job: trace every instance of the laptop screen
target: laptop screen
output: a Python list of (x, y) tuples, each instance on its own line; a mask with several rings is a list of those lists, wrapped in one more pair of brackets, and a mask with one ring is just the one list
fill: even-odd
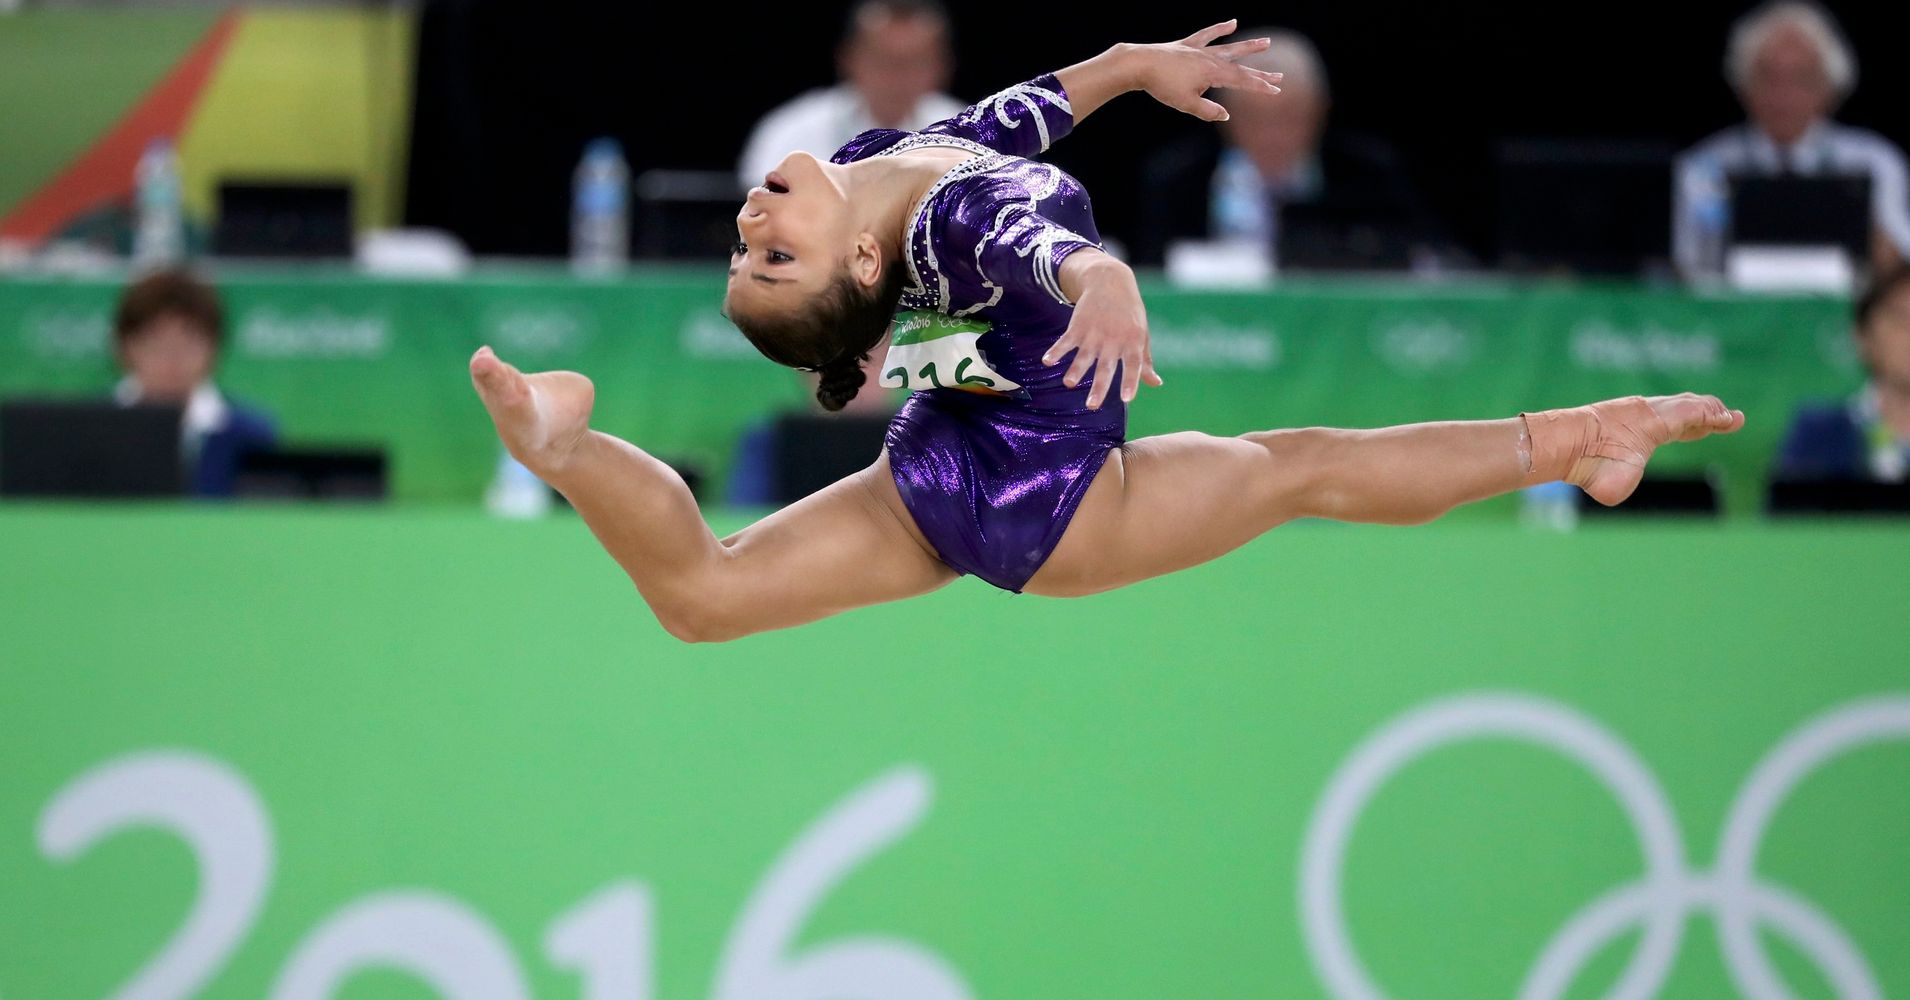
[(1871, 230), (1871, 177), (1862, 174), (1803, 176), (1737, 176), (1732, 178), (1732, 236), (1734, 244), (1843, 247), (1855, 262), (1868, 261)]
[(109, 401), (11, 400), (0, 404), (0, 496), (20, 497), (121, 498), (177, 496), (185, 492), (181, 448), (181, 406), (120, 406)]

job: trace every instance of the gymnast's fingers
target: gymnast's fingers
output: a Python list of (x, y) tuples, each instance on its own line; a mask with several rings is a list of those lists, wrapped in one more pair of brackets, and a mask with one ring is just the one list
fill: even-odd
[(1098, 410), (1105, 400), (1114, 381), (1118, 357), (1111, 355), (1099, 358), (1095, 371), (1094, 382), (1087, 400), (1087, 405), (1090, 410)]
[(1074, 358), (1063, 378), (1063, 384), (1069, 388), (1076, 387), (1092, 365), (1095, 360), (1095, 356), (1091, 348), (1084, 346), (1075, 351)]
[(1189, 101), (1177, 103), (1172, 105), (1177, 109), (1206, 121), (1213, 122), (1225, 121), (1229, 119), (1229, 112), (1217, 102), (1204, 98), (1196, 98)]
[(1041, 360), (1044, 365), (1052, 365), (1057, 363), (1078, 345), (1074, 329), (1071, 325), (1068, 330), (1044, 353)]
[(1155, 370), (1151, 354), (1151, 345), (1143, 348), (1143, 380), (1152, 386), (1157, 387), (1164, 385), (1164, 381)]
[(1282, 74), (1265, 74), (1231, 63), (1219, 63), (1211, 80), (1213, 86), (1227, 88), (1279, 93), (1281, 89), (1272, 82), (1280, 78)]
[(1124, 402), (1132, 402), (1137, 394), (1142, 373), (1141, 354), (1140, 350), (1133, 350), (1123, 356), (1121, 370), (1122, 377), (1121, 398)]
[(1197, 31), (1183, 40), (1182, 44), (1198, 48), (1205, 47), (1215, 40), (1234, 31), (1237, 25), (1237, 18), (1228, 20)]
[(1208, 49), (1209, 53), (1222, 59), (1230, 61), (1265, 50), (1270, 46), (1271, 39), (1267, 37), (1260, 37), (1214, 46)]

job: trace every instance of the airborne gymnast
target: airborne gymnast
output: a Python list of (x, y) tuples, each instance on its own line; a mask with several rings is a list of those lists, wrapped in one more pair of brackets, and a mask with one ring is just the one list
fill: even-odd
[(509, 452), (568, 499), (674, 637), (716, 642), (926, 593), (968, 573), (1004, 590), (1052, 596), (1088, 595), (1201, 564), (1297, 517), (1391, 524), (1423, 524), (1456, 506), (1547, 481), (1568, 480), (1605, 505), (1628, 497), (1656, 447), (1738, 429), (1744, 416), (1711, 396), (1632, 397), (1487, 421), (1425, 423), (1376, 429), (1275, 429), (1222, 438), (1192, 431), (1126, 441), (1126, 408), (1142, 385), (1161, 386), (1150, 357), (1145, 306), (1130, 268), (1102, 251), (1087, 191), (1069, 174), (1033, 159), (1112, 98), (1135, 90), (1210, 122), (1227, 117), (1209, 89), (1277, 91), (1279, 77), (1235, 62), (1266, 47), (1265, 38), (1216, 44), (1236, 27), (1228, 21), (1169, 44), (1124, 44), (1064, 70), (1004, 90), (921, 132), (877, 129), (855, 137), (827, 162), (795, 152), (750, 191), (739, 216), (723, 311), (770, 361), (819, 373), (818, 401), (837, 410), (863, 385), (862, 362), (887, 342), (882, 384), (916, 389), (888, 427), (884, 450), (871, 466), (720, 540), (708, 528), (689, 489), (668, 466), (627, 442), (589, 428), (594, 387), (578, 372), (521, 373), (484, 347), (470, 361), (471, 378)]

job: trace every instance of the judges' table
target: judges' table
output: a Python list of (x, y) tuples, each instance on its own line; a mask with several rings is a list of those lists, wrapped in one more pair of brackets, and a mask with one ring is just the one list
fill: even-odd
[(1532, 973), (1578, 996), (1603, 995), (1630, 962), (1646, 997), (1781, 996), (1889, 996), (1910, 994), (1910, 691), (1901, 639), (1910, 533), (1901, 528), (1594, 526), (1566, 536), (1480, 523), (1408, 530), (1307, 524), (1286, 527), (1217, 563), (1101, 597), (1069, 601), (1009, 596), (967, 579), (926, 597), (728, 645), (687, 647), (665, 637), (575, 517), (502, 525), (465, 512), (0, 508), (0, 996), (62, 1000), (114, 995), (141, 968), (171, 971), (125, 996), (619, 998), (1339, 997), (1506, 998)]
[[(1846, 304), (1830, 298), (1706, 297), (1673, 290), (1556, 284), (1312, 281), (1255, 294), (1148, 289), (1155, 357), (1168, 385), (1144, 393), (1131, 418), (1135, 436), (1189, 428), (1221, 433), (1308, 424), (1374, 425), (1415, 420), (1495, 416), (1635, 392), (1714, 391), (1750, 417), (1744, 433), (1667, 453), (1662, 469), (1720, 468), (1740, 502), (1749, 500), (1793, 406), (1804, 397), (1849, 394), (1860, 380), (1849, 341)], [(599, 384), (596, 426), (630, 438), (668, 459), (697, 463), (721, 479), (742, 429), (780, 409), (804, 405), (799, 376), (764, 362), (719, 314), (721, 274), (708, 270), (640, 272), (615, 280), (579, 280), (552, 269), (485, 270), (456, 281), (387, 280), (338, 271), (230, 271), (219, 278), (231, 315), (223, 383), (232, 394), (276, 412), (293, 442), (363, 442), (389, 448), (399, 498), (467, 502), (478, 496), (495, 463), (495, 441), (468, 387), (463, 362), (484, 342), (523, 367), (580, 369)], [(109, 335), (115, 280), (0, 277), (0, 393), (101, 393), (113, 380)]]

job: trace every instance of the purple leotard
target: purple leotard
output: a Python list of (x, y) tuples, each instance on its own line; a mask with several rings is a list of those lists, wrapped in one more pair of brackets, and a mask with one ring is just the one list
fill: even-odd
[(1088, 194), (1078, 181), (1056, 167), (1024, 158), (1041, 153), (1072, 129), (1073, 113), (1059, 81), (1052, 74), (1002, 91), (921, 132), (875, 130), (858, 135), (833, 156), (843, 164), (926, 146), (958, 147), (978, 154), (950, 170), (929, 190), (907, 235), (908, 285), (900, 307), (987, 322), (991, 327), (975, 343), (985, 365), (1022, 388), (1011, 394), (984, 394), (946, 387), (915, 392), (887, 428), (886, 449), (900, 495), (922, 533), (949, 567), (1018, 593), (1053, 551), (1108, 452), (1125, 441), (1126, 409), (1114, 392), (1098, 411), (1086, 409), (1091, 377), (1071, 390), (1061, 383), (1067, 364), (1043, 365), (1040, 355), (1064, 333), (1074, 310), (1061, 293), (1058, 270), (1069, 253), (1100, 245)]

